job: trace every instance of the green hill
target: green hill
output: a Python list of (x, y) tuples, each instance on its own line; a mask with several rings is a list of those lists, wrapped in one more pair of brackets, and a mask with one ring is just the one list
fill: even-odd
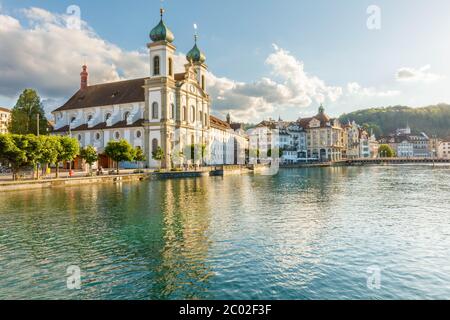
[(353, 120), (372, 130), (378, 136), (387, 135), (393, 132), (398, 128), (403, 128), (409, 125), (414, 133), (424, 132), (429, 136), (436, 136), (442, 138), (450, 138), (450, 105), (444, 104), (437, 105), (419, 108), (414, 108), (403, 106), (399, 106), (380, 108), (374, 108), (356, 111), (348, 114), (344, 114), (339, 118), (343, 124)]

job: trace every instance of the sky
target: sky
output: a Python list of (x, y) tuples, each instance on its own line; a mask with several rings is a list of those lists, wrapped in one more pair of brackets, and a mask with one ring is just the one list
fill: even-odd
[[(314, 114), (322, 102), (328, 114), (334, 116), (360, 109), (394, 105), (423, 106), (440, 103), (450, 103), (450, 19), (446, 18), (450, 10), (450, 1), (446, 0), (349, 0), (343, 1), (321, 0), (226, 0), (164, 0), (165, 11), (164, 20), (174, 34), (177, 53), (176, 65), (180, 72), (185, 61), (185, 54), (193, 45), (194, 23), (198, 25), (199, 46), (206, 55), (209, 69), (207, 88), (211, 96), (213, 114), (223, 117), (229, 112), (235, 121), (256, 122), (270, 117), (291, 120)], [(96, 1), (34, 0), (0, 0), (0, 106), (12, 108), (22, 90), (29, 87), (37, 89), (48, 112), (60, 106), (78, 90), (81, 66), (85, 61), (89, 68), (90, 84), (149, 76), (149, 60), (146, 45), (149, 41), (149, 32), (159, 21), (160, 0)]]

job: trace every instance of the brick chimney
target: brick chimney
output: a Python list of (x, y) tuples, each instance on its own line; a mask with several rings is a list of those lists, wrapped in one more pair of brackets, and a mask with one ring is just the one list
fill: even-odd
[(87, 67), (88, 66), (84, 65), (82, 67), (82, 72), (80, 73), (81, 81), (80, 89), (83, 90), (85, 90), (88, 86), (88, 76)]

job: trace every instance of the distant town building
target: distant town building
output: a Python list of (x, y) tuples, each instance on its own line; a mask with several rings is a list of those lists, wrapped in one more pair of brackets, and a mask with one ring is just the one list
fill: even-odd
[(10, 110), (6, 108), (0, 107), (0, 134), (3, 134), (8, 133), (8, 127), (11, 120), (11, 112)]
[(428, 158), (432, 156), (432, 152), (430, 147), (431, 139), (424, 133), (416, 134), (412, 134), (411, 128), (408, 126), (403, 129), (397, 129), (394, 134), (388, 136), (380, 139), (379, 142), (382, 143), (389, 144), (395, 152), (397, 157), (404, 158), (409, 158), (413, 157), (422, 158)]
[(356, 122), (355, 121), (351, 122), (350, 122), (344, 126), (344, 129), (347, 137), (346, 146), (346, 151), (345, 151), (347, 160), (348, 159), (353, 159), (360, 158), (360, 129)]
[(318, 113), (316, 116), (309, 118), (304, 118), (299, 120), (300, 126), (306, 130), (307, 134), (307, 138), (308, 158), (316, 159), (320, 161), (337, 161), (342, 160), (342, 155), (344, 147), (344, 131), (340, 121), (336, 118), (331, 118), (326, 114), (323, 106), (321, 105)]
[(450, 159), (450, 141), (440, 141), (439, 145), (437, 149), (437, 157), (441, 159)]
[[(278, 121), (271, 119), (260, 122), (255, 128), (249, 130), (250, 142), (250, 149), (256, 150), (260, 153), (260, 157), (264, 159), (267, 154), (269, 149), (274, 149), (282, 150), (280, 158), (281, 163), (288, 164), (296, 163), (307, 160), (306, 132), (296, 121), (292, 122), (287, 122), (280, 119)], [(267, 139), (263, 138), (267, 134)]]
[[(346, 153), (346, 143), (347, 139), (346, 134), (338, 119), (333, 119), (326, 115), (323, 107), (321, 104), (318, 114), (312, 117), (306, 118), (301, 118), (296, 121), (288, 122), (280, 120), (276, 121), (271, 119), (259, 123), (254, 130), (269, 130), (278, 129), (278, 146), (282, 151), (281, 162), (287, 164), (311, 161), (340, 161)], [(269, 142), (273, 144), (274, 140)]]

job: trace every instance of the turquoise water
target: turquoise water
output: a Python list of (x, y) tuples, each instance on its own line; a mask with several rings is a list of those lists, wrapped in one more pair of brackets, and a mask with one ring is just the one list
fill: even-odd
[[(24, 191), (0, 194), (0, 299), (349, 299), (420, 299), (450, 298), (450, 168), (389, 166), (381, 167), (296, 169), (282, 170), (278, 176), (240, 176), (145, 182), (113, 185), (96, 185), (37, 191)], [(81, 268), (81, 290), (68, 290), (66, 269), (72, 264)], [(368, 270), (371, 266), (381, 269), (380, 288), (376, 289), (367, 287)]]

